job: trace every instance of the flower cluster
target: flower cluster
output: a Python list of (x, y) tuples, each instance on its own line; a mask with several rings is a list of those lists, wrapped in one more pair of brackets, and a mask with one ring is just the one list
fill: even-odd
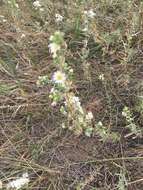
[(47, 75), (43, 75), (45, 76), (39, 76), (38, 78), (37, 85), (39, 86), (43, 86), (48, 84), (49, 83), (49, 79)]
[(57, 71), (55, 71), (53, 75), (51, 80), (53, 84), (49, 97), (50, 97), (52, 101), (51, 106), (56, 106), (58, 102), (62, 102), (62, 106), (60, 107), (60, 111), (65, 117), (65, 122), (62, 123), (62, 128), (68, 128), (73, 131), (78, 135), (82, 134), (84, 132), (86, 136), (91, 136), (93, 129), (92, 124), (93, 116), (92, 112), (86, 112), (81, 105), (81, 103), (79, 97), (77, 96), (72, 92), (71, 93), (72, 85), (72, 80), (73, 70), (65, 61), (65, 57), (66, 45), (64, 41), (63, 35), (64, 34), (58, 31), (57, 31), (50, 37), (50, 41), (49, 48), (51, 53), (54, 60), (55, 66), (57, 67)]
[(89, 18), (90, 20), (94, 18), (96, 14), (95, 13), (91, 8), (90, 10), (86, 11), (83, 12), (84, 24), (84, 26), (83, 31), (86, 32), (89, 30)]
[(54, 59), (55, 58), (56, 58), (58, 54), (58, 53), (61, 49), (61, 45), (63, 44), (63, 33), (61, 33), (58, 31), (56, 32), (55, 33), (55, 34), (50, 37), (50, 40), (51, 42), (48, 47), (49, 47), (51, 53)]
[(59, 14), (55, 14), (55, 19), (57, 23), (64, 21), (63, 20), (63, 16)]
[[(67, 115), (68, 119), (67, 122), (67, 126), (68, 126), (70, 130), (72, 130), (78, 135), (82, 134), (84, 132), (86, 136), (90, 137), (93, 131), (92, 123), (93, 117), (93, 116), (92, 112), (86, 112), (81, 105), (81, 103), (79, 97), (75, 96), (73, 92), (72, 94), (71, 92), (66, 94), (68, 95), (65, 98), (65, 103), (64, 101), (65, 109), (61, 109), (64, 110), (64, 113), (68, 113)], [(66, 126), (65, 122), (64, 125), (65, 126)]]
[(37, 0), (33, 2), (33, 7), (34, 5), (35, 9), (37, 9), (41, 7), (41, 3)]
[(25, 173), (22, 175), (23, 176), (15, 180), (9, 182), (6, 187), (8, 188), (6, 189), (16, 189), (16, 190), (20, 189), (24, 186), (27, 186), (30, 180), (29, 181), (28, 173)]
[(128, 107), (126, 105), (123, 109), (122, 113), (122, 117), (123, 115), (129, 123), (133, 121), (134, 120), (130, 111)]
[(99, 75), (98, 78), (99, 80), (104, 81), (105, 79), (104, 74), (103, 73)]
[(125, 117), (127, 124), (126, 128), (127, 127), (129, 130), (130, 128), (131, 134), (136, 134), (134, 135), (140, 136), (141, 134), (140, 128), (139, 130), (138, 127), (135, 123), (134, 118), (132, 115), (131, 111), (130, 110), (126, 105), (123, 109), (122, 114), (123, 117)]
[(88, 18), (93, 19), (94, 18), (96, 14), (95, 13), (93, 10), (94, 9), (91, 9), (87, 11), (84, 11), (84, 13)]
[(38, 0), (37, 0), (33, 2), (33, 7), (34, 5), (35, 10), (40, 10), (41, 12), (45, 10), (44, 9), (42, 6), (40, 1)]

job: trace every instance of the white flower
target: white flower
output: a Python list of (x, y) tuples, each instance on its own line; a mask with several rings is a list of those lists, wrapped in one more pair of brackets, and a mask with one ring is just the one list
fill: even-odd
[(91, 126), (89, 129), (88, 127), (85, 131), (85, 135), (88, 137), (92, 137), (91, 136), (93, 132), (93, 128)]
[(98, 78), (100, 79), (98, 80), (104, 81), (105, 80), (103, 72), (102, 74), (100, 74)]
[(93, 118), (93, 113), (91, 111), (86, 114), (86, 119), (88, 120), (92, 120)]
[(80, 105), (79, 109), (78, 109), (81, 114), (85, 114), (84, 113), (83, 109)]
[(52, 107), (55, 107), (57, 104), (57, 102), (53, 101), (51, 104)]
[(26, 36), (23, 32), (21, 35), (21, 38), (25, 38)]
[(96, 15), (94, 11), (91, 9), (87, 11), (84, 11), (84, 14), (88, 17), (92, 19), (92, 17), (93, 19), (95, 15)]
[(103, 127), (103, 125), (101, 121), (100, 120), (97, 124), (98, 127)]
[(19, 6), (16, 2), (15, 4), (16, 8), (19, 8)]
[(68, 70), (70, 71), (68, 72), (73, 73), (73, 69), (72, 68)]
[(77, 110), (82, 114), (84, 114), (83, 107), (82, 109), (81, 103), (79, 97), (75, 96), (70, 96), (69, 98), (69, 102), (73, 105), (75, 110)]
[(54, 93), (55, 91), (55, 89), (53, 88), (51, 88), (50, 93)]
[(62, 22), (63, 18), (63, 16), (59, 14), (55, 14), (56, 22)]
[(78, 119), (80, 123), (83, 123), (84, 122), (84, 118), (81, 116), (79, 116)]
[(82, 106), (81, 105), (79, 98), (80, 97), (74, 96), (73, 96), (71, 100), (72, 100), (72, 103), (76, 105), (78, 107)]
[(86, 27), (82, 29), (83, 32), (87, 32), (88, 31), (88, 27)]
[(33, 2), (33, 6), (36, 8), (40, 8), (41, 6), (40, 2), (37, 0)]
[(127, 114), (124, 110), (122, 113), (122, 116), (127, 117)]
[(22, 175), (23, 176), (19, 178), (8, 183), (7, 185), (7, 189), (17, 189), (15, 190), (22, 188), (23, 186), (28, 185), (29, 182), (28, 173), (26, 173)]
[(62, 128), (65, 129), (66, 127), (65, 123), (62, 123)]
[(52, 34), (49, 39), (51, 40), (49, 41), (53, 41), (54, 37)]
[(48, 47), (49, 47), (50, 51), (53, 55), (53, 58), (57, 57), (57, 51), (61, 50), (60, 49), (60, 45), (59, 45), (55, 43), (50, 43)]
[(44, 11), (44, 8), (42, 8), (38, 9), (42, 12)]
[(60, 71), (56, 71), (53, 75), (53, 76), (52, 80), (56, 83), (58, 83), (64, 85), (65, 85), (66, 77), (65, 73), (63, 73)]
[(5, 19), (2, 20), (4, 23), (8, 21)]

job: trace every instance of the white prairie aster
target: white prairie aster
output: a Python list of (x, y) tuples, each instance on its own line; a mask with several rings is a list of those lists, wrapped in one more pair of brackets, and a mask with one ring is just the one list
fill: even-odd
[(75, 96), (73, 96), (69, 97), (70, 104), (71, 103), (72, 103), (74, 107), (74, 109), (78, 110), (81, 114), (84, 114), (83, 107), (82, 109), (81, 103), (79, 97)]
[(51, 104), (52, 107), (55, 107), (57, 104), (57, 102), (53, 101)]
[(23, 174), (23, 176), (15, 180), (11, 181), (7, 184), (7, 189), (16, 189), (17, 190), (22, 188), (23, 186), (28, 185), (29, 182), (28, 173), (24, 173), (26, 174)]
[(19, 6), (16, 2), (15, 4), (16, 8), (19, 8)]
[(66, 127), (65, 123), (62, 123), (62, 128), (65, 129)]
[(79, 98), (80, 97), (75, 96), (72, 94), (70, 94), (69, 98), (68, 102), (69, 100), (69, 104), (70, 103), (77, 107), (80, 107), (81, 105)]
[(53, 75), (52, 79), (55, 83), (59, 83), (60, 84), (65, 85), (66, 77), (65, 73), (63, 73), (60, 71), (56, 71)]
[(59, 14), (55, 14), (56, 22), (62, 22), (63, 18), (63, 16)]
[(72, 68), (68, 70), (70, 71), (68, 72), (73, 73), (73, 69)]
[(59, 45), (55, 43), (50, 43), (48, 46), (50, 50), (51, 54), (52, 52), (53, 58), (56, 58), (57, 56), (57, 51), (61, 50), (60, 49), (60, 45)]
[(5, 19), (2, 20), (4, 23), (8, 21)]
[(79, 106), (81, 105), (79, 97), (75, 96), (73, 96), (72, 99), (72, 103), (74, 103), (77, 107), (81, 107)]
[(93, 118), (93, 113), (91, 111), (86, 114), (86, 119), (88, 120), (92, 120)]
[(23, 32), (21, 35), (21, 38), (25, 38), (26, 36)]
[(54, 37), (52, 34), (49, 39), (51, 41), (53, 41)]
[(95, 15), (96, 15), (94, 11), (91, 9), (87, 11), (84, 11), (84, 14), (88, 17), (92, 19), (92, 17), (93, 19)]
[(41, 6), (40, 2), (37, 0), (33, 2), (33, 6), (36, 8), (40, 8)]
[(122, 116), (127, 117), (127, 113), (124, 111), (122, 111)]
[(100, 79), (98, 80), (104, 81), (105, 80), (103, 72), (102, 74), (100, 74), (98, 78)]
[(55, 93), (55, 89), (53, 88), (51, 88), (50, 93), (52, 93), (50, 94)]

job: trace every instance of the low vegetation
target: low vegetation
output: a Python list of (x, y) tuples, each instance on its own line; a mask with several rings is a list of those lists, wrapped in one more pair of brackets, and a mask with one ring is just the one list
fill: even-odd
[(142, 46), (143, 38), (143, 2), (139, 0), (71, 0), (67, 1), (63, 0), (0, 0), (0, 189), (69, 190), (143, 190), (143, 142), (142, 138), (143, 132), (143, 50)]

